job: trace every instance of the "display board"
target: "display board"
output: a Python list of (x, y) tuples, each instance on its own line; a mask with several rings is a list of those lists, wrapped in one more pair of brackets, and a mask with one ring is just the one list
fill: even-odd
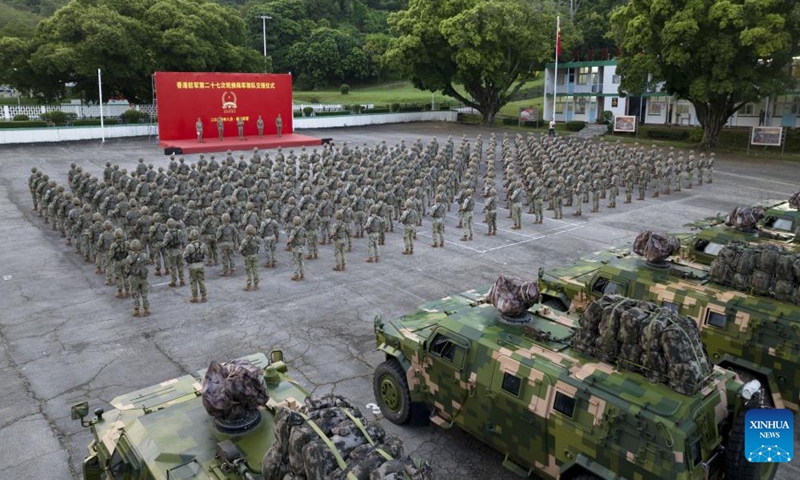
[(218, 139), (217, 120), (222, 117), (225, 137), (229, 138), (238, 136), (237, 123), (240, 118), (244, 121), (244, 136), (258, 136), (257, 121), (261, 115), (264, 126), (264, 136), (277, 134), (276, 119), (280, 113), (283, 133), (292, 133), (292, 76), (287, 74), (219, 73), (195, 72), (156, 72), (155, 79), (159, 133), (160, 140), (176, 140), (196, 138), (196, 122), (200, 119), (203, 124), (203, 139)]
[(637, 120), (636, 116), (616, 116), (614, 119), (614, 132), (627, 132), (631, 133), (636, 131), (636, 126)]
[(782, 134), (782, 127), (776, 127), (754, 126), (751, 133), (751, 144), (759, 146), (781, 146)]

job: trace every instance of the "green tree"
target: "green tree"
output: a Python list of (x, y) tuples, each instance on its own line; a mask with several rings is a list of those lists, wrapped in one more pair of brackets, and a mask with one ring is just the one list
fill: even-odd
[[(484, 122), (491, 122), (502, 106), (555, 55), (556, 6), (550, 0), (443, 0), (436, 2), (424, 0), (409, 0), (409, 9), (394, 13), (389, 18), (390, 30), (396, 36), (385, 56), (388, 63), (410, 78), (416, 87), (423, 90), (438, 91), (457, 99), (481, 112)], [(570, 29), (566, 23), (562, 28), (562, 33)]]
[(730, 116), (747, 103), (782, 92), (789, 84), (788, 66), (796, 49), (800, 24), (800, 8), (795, 0), (696, 0), (679, 2), (666, 0), (634, 0), (619, 8), (612, 14), (612, 35), (622, 50), (618, 70), (623, 76), (621, 88), (633, 94), (660, 89), (692, 102), (703, 131), (701, 148), (712, 148), (718, 145), (719, 132)]
[(258, 16), (267, 15), (272, 18), (266, 22), (267, 55), (272, 59), (273, 72), (285, 72), (290, 70), (287, 58), (291, 46), (305, 38), (316, 28), (315, 22), (309, 19), (306, 5), (303, 0), (273, 0), (265, 2), (254, 3), (250, 5), (244, 14), (248, 29), (249, 44), (258, 51), (262, 53), (263, 45), (263, 26), (262, 21)]
[(73, 0), (37, 26), (34, 37), (23, 45), (13, 44), (18, 55), (12, 60), (18, 70), (12, 85), (51, 99), (63, 92), (64, 83), (75, 82), (74, 91), (89, 99), (97, 99), (97, 68), (102, 69), (105, 96), (122, 96), (131, 101), (142, 101), (151, 99), (151, 74), (157, 70), (186, 71), (258, 71), (264, 65), (257, 52), (244, 46), (246, 40), (244, 22), (235, 10), (204, 0)]
[(360, 47), (355, 32), (327, 27), (319, 27), (310, 34), (307, 39), (293, 44), (286, 59), (293, 73), (298, 77), (299, 84), (305, 87), (319, 87), (327, 84), (358, 81), (368, 77), (369, 69), (367, 56)]

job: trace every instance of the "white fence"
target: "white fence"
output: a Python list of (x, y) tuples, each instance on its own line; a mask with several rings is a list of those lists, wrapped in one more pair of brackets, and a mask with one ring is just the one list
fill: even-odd
[[(39, 119), (41, 114), (47, 112), (60, 110), (66, 113), (75, 113), (78, 118), (100, 118), (100, 105), (78, 104), (63, 104), (61, 105), (5, 105), (2, 109), (2, 120), (11, 120), (17, 115), (26, 115), (32, 120)], [(152, 115), (156, 115), (156, 110), (153, 104), (138, 105), (120, 104), (107, 104), (103, 106), (103, 115), (105, 118), (118, 117), (123, 113), (131, 108)]]

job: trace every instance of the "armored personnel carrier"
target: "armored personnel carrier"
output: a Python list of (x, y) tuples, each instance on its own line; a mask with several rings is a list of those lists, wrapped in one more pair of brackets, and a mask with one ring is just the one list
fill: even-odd
[[(588, 257), (565, 266), (547, 270), (539, 269), (539, 285), (542, 303), (561, 311), (582, 312), (589, 302), (606, 294), (618, 294), (641, 300), (650, 301), (692, 318), (700, 329), (703, 342), (714, 363), (734, 370), (744, 378), (757, 378), (766, 387), (774, 407), (797, 410), (800, 396), (800, 359), (797, 354), (800, 349), (800, 305), (768, 294), (760, 295), (754, 289), (746, 292), (714, 281), (709, 266), (682, 262), (674, 259), (649, 262), (630, 253), (618, 252), (613, 255), (607, 253)], [(794, 299), (800, 298), (795, 290)]]
[[(746, 463), (742, 452), (743, 410), (761, 405), (762, 390), (756, 380), (744, 385), (733, 372), (706, 364), (707, 371), (690, 384), (683, 382), (680, 389), (662, 376), (655, 380), (646, 370), (609, 363), (574, 345), (574, 335), (581, 330), (577, 316), (565, 314), (539, 304), (512, 317), (502, 312), (486, 299), (496, 297), (493, 285), (421, 305), (417, 311), (389, 321), (376, 316), (374, 328), (378, 347), (386, 357), (373, 376), (374, 393), (383, 415), (394, 423), (404, 424), (426, 406), (431, 422), (443, 428), (459, 427), (504, 454), (504, 466), (522, 476), (580, 479), (645, 478), (649, 479), (772, 478), (775, 467)], [(677, 318), (674, 312), (652, 305), (649, 310)], [(610, 302), (631, 302), (617, 297)]]
[(87, 422), (88, 402), (72, 406), (72, 417), (91, 429), (93, 436), (88, 455), (82, 463), (83, 476), (85, 480), (116, 479), (168, 480), (191, 479), (226, 480), (279, 480), (285, 478), (340, 478), (350, 480), (405, 478), (412, 480), (430, 480), (434, 478), (428, 463), (404, 457), (402, 440), (388, 436), (380, 426), (365, 419), (357, 408), (343, 398), (335, 396), (312, 398), (307, 391), (286, 375), (287, 369), (281, 351), (272, 351), (269, 360), (261, 353), (224, 363), (211, 362), (209, 368), (117, 397), (111, 402), (114, 409), (108, 412), (97, 409), (93, 418)]

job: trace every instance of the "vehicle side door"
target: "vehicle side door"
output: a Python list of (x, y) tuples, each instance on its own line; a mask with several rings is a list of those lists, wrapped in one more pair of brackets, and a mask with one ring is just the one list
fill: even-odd
[(469, 362), (470, 342), (463, 337), (447, 329), (441, 328), (434, 331), (426, 345), (424, 366), (425, 374), (430, 379), (427, 383), (431, 399), (429, 403), (432, 413), (432, 421), (444, 427), (449, 427), (462, 411), (463, 407), (475, 385), (475, 379), (471, 377), (469, 370)]

